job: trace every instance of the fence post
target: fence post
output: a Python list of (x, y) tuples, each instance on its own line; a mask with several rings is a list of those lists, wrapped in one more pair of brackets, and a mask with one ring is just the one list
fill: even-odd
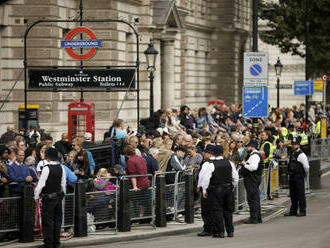
[(192, 173), (188, 173), (185, 177), (185, 222), (189, 224), (192, 223), (194, 223), (194, 207), (193, 182), (193, 175)]
[(34, 233), (34, 213), (35, 205), (33, 188), (31, 184), (27, 184), (23, 186), (22, 196), (22, 200), (20, 208), (20, 229), (19, 242), (27, 243), (28, 242), (33, 242), (34, 240), (33, 231)]
[(123, 177), (120, 181), (119, 192), (119, 199), (118, 220), (118, 224), (117, 224), (119, 233), (120, 232), (129, 232), (131, 228), (130, 223), (131, 225), (130, 214), (130, 208), (129, 193), (130, 183), (128, 179)]
[(158, 175), (156, 178), (156, 212), (156, 227), (166, 227), (167, 223), (166, 222), (166, 200), (165, 181), (165, 176), (163, 175)]
[(87, 217), (86, 196), (86, 186), (84, 182), (79, 182), (75, 184), (75, 207), (74, 228), (74, 236), (77, 237), (86, 237), (87, 235)]

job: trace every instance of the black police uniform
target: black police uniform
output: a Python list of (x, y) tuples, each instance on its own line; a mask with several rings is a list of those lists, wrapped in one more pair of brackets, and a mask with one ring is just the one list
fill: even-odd
[(48, 148), (46, 151), (46, 158), (53, 160), (49, 162), (43, 169), (37, 186), (35, 190), (35, 199), (39, 199), (40, 195), (42, 198), (42, 211), (41, 215), (42, 219), (42, 230), (44, 241), (44, 245), (41, 247), (51, 248), (55, 248), (60, 247), (60, 232), (62, 220), (62, 201), (64, 194), (66, 181), (64, 168), (57, 162), (55, 162), (58, 158), (57, 151), (53, 148)]
[(45, 186), (42, 190), (42, 230), (44, 238), (44, 242), (46, 247), (59, 247), (60, 243), (60, 232), (62, 220), (62, 205), (63, 193), (61, 189), (62, 169), (61, 165), (57, 164), (46, 165), (49, 169), (49, 174)]
[(290, 195), (291, 201), (291, 206), (290, 211), (287, 215), (297, 215), (298, 205), (299, 207), (299, 215), (302, 216), (306, 215), (306, 207), (305, 186), (304, 179), (306, 174), (302, 163), (301, 163), (296, 159), (304, 152), (300, 149), (299, 149), (292, 151), (289, 162), (288, 166), (289, 182)]
[(201, 214), (203, 218), (207, 232), (213, 233), (213, 237), (219, 237), (223, 236), (224, 232), (224, 222), (223, 218), (226, 218), (226, 229), (228, 233), (232, 233), (234, 231), (232, 217), (230, 214), (232, 211), (233, 200), (232, 197), (232, 168), (229, 160), (224, 159), (220, 160), (211, 160), (210, 162), (214, 164), (215, 169), (210, 180), (209, 186), (207, 190), (207, 199), (202, 198), (202, 202), (203, 206), (210, 210)]
[(261, 155), (258, 151), (253, 151), (248, 155), (247, 159), (247, 161), (249, 157), (254, 155), (259, 156), (260, 159), (257, 170), (253, 171), (248, 170), (244, 167), (241, 168), (241, 173), (244, 179), (244, 185), (246, 190), (247, 196), (247, 200), (249, 205), (250, 211), (250, 219), (246, 222), (244, 223), (249, 224), (255, 224), (260, 223), (262, 222), (261, 211), (260, 199), (259, 192), (259, 187), (261, 183), (261, 179), (262, 171), (264, 166), (263, 163), (263, 159)]

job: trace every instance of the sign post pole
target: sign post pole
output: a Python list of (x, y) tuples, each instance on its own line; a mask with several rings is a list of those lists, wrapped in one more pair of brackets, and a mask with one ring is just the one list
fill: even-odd
[(326, 84), (328, 79), (328, 75), (323, 75), (322, 80), (323, 78), (323, 112), (325, 115), (326, 111), (326, 107), (325, 109), (326, 103), (326, 86), (327, 86)]

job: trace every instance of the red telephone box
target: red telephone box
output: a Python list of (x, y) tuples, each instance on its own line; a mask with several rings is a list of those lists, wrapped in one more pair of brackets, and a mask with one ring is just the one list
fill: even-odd
[(88, 102), (83, 102), (77, 101), (69, 104), (68, 109), (68, 133), (69, 139), (70, 141), (76, 137), (84, 137), (86, 132), (88, 132), (92, 134), (92, 141), (96, 140), (95, 139), (95, 107), (94, 103)]

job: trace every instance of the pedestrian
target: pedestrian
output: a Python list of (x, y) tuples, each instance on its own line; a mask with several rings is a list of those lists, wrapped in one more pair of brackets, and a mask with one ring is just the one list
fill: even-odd
[(44, 243), (41, 247), (48, 248), (56, 248), (60, 247), (60, 232), (62, 220), (62, 200), (66, 191), (66, 174), (64, 168), (60, 165), (57, 151), (55, 148), (49, 147), (46, 151), (45, 156), (47, 161), (47, 165), (43, 169), (41, 173), (40, 179), (34, 193), (35, 200), (38, 200), (41, 195), (42, 201), (42, 228)]
[[(304, 180), (309, 171), (309, 164), (308, 159), (305, 153), (300, 149), (300, 145), (301, 139), (300, 137), (294, 137), (291, 143), (292, 145), (292, 151), (290, 157), (288, 168), (289, 180), (289, 186), (291, 202), (290, 212), (285, 214), (285, 216), (306, 216), (306, 204), (305, 189)], [(299, 214), (298, 211), (298, 206), (299, 208)]]
[(250, 218), (243, 223), (248, 224), (255, 224), (262, 223), (261, 210), (260, 200), (259, 193), (259, 186), (261, 182), (261, 178), (263, 167), (263, 160), (262, 156), (258, 150), (258, 143), (255, 139), (251, 139), (247, 146), (248, 154), (247, 160), (245, 163), (243, 160), (241, 170), (247, 195), (247, 198), (250, 210)]

